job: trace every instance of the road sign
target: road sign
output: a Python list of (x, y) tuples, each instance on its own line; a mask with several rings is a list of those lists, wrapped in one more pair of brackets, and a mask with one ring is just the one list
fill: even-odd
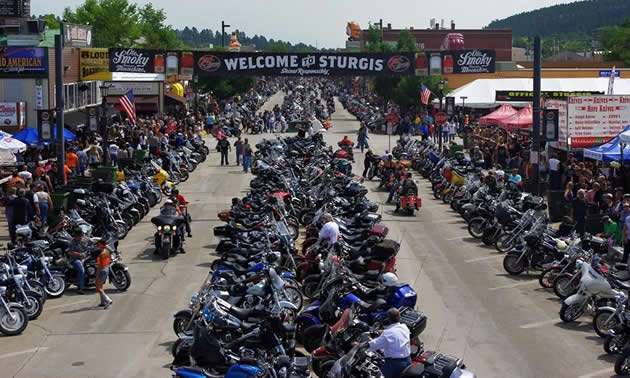
[(447, 114), (443, 112), (438, 112), (440, 113), (435, 114), (434, 119), (435, 117), (435, 122), (439, 125), (444, 125), (448, 120), (448, 116)]

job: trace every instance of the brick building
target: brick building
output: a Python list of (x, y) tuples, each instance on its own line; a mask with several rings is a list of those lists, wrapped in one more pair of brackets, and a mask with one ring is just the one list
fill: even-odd
[[(496, 57), (497, 61), (512, 61), (512, 31), (509, 29), (491, 30), (479, 29), (456, 29), (453, 22), (450, 29), (418, 29), (410, 28), (409, 30), (415, 38), (418, 44), (428, 51), (439, 51), (444, 38), (450, 33), (458, 33), (464, 35), (465, 49), (494, 49), (496, 52)], [(399, 34), (402, 29), (392, 29), (391, 24), (387, 24), (383, 29), (383, 42), (396, 43), (398, 40)], [(360, 36), (361, 48), (362, 52), (366, 50), (367, 34), (367, 30), (362, 30)]]

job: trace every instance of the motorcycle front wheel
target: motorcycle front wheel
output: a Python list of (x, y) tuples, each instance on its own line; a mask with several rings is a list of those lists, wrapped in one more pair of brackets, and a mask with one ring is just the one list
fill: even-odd
[(128, 270), (126, 270), (122, 265), (118, 265), (114, 264), (110, 269), (111, 269), (110, 275), (110, 279), (115, 288), (120, 291), (126, 291), (130, 287), (131, 283), (131, 278)]
[(596, 313), (593, 318), (593, 327), (595, 331), (600, 337), (604, 338), (610, 335), (610, 330), (614, 328), (618, 325), (619, 321), (617, 317), (613, 315), (615, 311), (608, 309), (599, 309)]
[(519, 260), (520, 255), (515, 255), (509, 254), (505, 256), (503, 262), (503, 266), (506, 272), (512, 275), (519, 275), (524, 272), (526, 267), (524, 258)]
[(192, 314), (190, 310), (182, 311), (177, 313), (173, 321), (173, 330), (176, 336), (183, 332), (191, 330), (188, 326), (192, 317)]
[(582, 303), (576, 303), (569, 305), (563, 302), (560, 312), (560, 317), (563, 322), (568, 323), (573, 322), (582, 316), (584, 309)]
[(554, 279), (553, 284), (553, 289), (555, 294), (561, 299), (566, 299), (576, 291), (576, 288), (572, 286), (570, 282), (572, 277), (567, 274), (561, 274)]
[(483, 236), (486, 224), (486, 220), (484, 218), (478, 217), (470, 220), (468, 227), (469, 234), (473, 237), (477, 239), (479, 239)]
[(21, 334), (28, 325), (28, 317), (25, 309), (18, 305), (14, 303), (8, 303), (9, 312), (2, 310), (0, 314), (0, 332), (8, 336), (11, 336)]
[(61, 296), (65, 293), (66, 286), (64, 277), (54, 275), (52, 279), (48, 280), (44, 288), (47, 293), (49, 297), (56, 298)]
[(553, 282), (557, 273), (559, 272), (559, 268), (547, 268), (540, 274), (539, 279), (539, 283), (542, 288), (544, 288), (548, 289), (553, 287)]
[(622, 335), (608, 335), (604, 343), (604, 349), (607, 354), (620, 354), (623, 348), (626, 343)]
[(498, 252), (504, 253), (509, 251), (510, 250), (515, 246), (516, 242), (516, 237), (510, 234), (502, 234), (497, 240), (495, 243), (495, 246)]

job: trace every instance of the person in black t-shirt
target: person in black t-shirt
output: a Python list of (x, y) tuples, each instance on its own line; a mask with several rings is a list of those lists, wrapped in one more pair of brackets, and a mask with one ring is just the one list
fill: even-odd
[(577, 191), (577, 197), (573, 200), (572, 207), (572, 217), (575, 222), (575, 229), (577, 233), (581, 236), (585, 233), (586, 220), (586, 216), (588, 204), (585, 198), (585, 192), (584, 188)]

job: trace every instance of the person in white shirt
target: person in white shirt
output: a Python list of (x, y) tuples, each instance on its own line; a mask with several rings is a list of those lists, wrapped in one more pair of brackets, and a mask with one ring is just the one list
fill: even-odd
[(113, 166), (117, 166), (118, 164), (118, 154), (119, 148), (116, 143), (112, 143), (109, 147), (109, 151), (111, 162)]
[(457, 126), (456, 126), (455, 122), (450, 122), (448, 125), (449, 137), (449, 141), (453, 142), (455, 139), (456, 134), (456, 130)]
[(331, 246), (335, 244), (339, 237), (339, 226), (333, 221), (333, 217), (330, 213), (326, 213), (324, 216), (325, 223), (321, 229), (319, 233), (318, 243), (323, 241), (327, 242)]
[(549, 169), (549, 178), (551, 189), (558, 189), (561, 187), (560, 172), (559, 170), (560, 166), (560, 161), (554, 156), (548, 161)]
[(28, 167), (25, 165), (24, 167), (23, 165), (23, 170), (18, 173), (18, 177), (22, 178), (27, 185), (32, 182), (32, 177), (33, 177), (32, 173), (28, 171)]
[(401, 372), (411, 364), (410, 353), (410, 332), (408, 328), (405, 324), (400, 323), (400, 312), (395, 308), (388, 309), (388, 319), (390, 324), (385, 328), (381, 335), (369, 342), (368, 350), (373, 351), (382, 350), (385, 358), (384, 364), (379, 368), (385, 378), (392, 378), (399, 377)]

